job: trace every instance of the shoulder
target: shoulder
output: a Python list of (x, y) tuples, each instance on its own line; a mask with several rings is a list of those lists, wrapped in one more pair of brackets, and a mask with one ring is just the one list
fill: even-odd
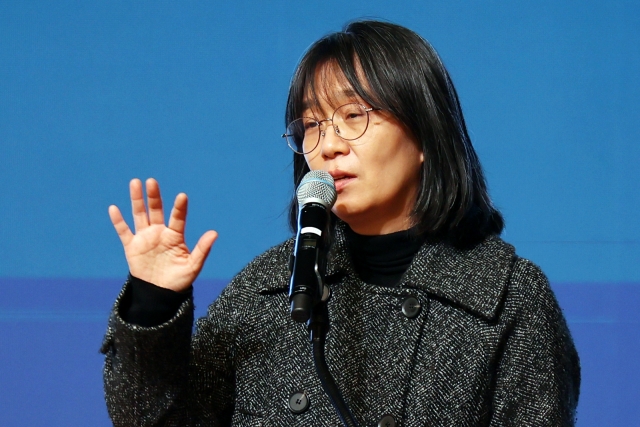
[(445, 244), (425, 245), (416, 256), (407, 278), (430, 292), (453, 302), (487, 319), (493, 319), (507, 306), (531, 304), (533, 300), (550, 309), (557, 304), (546, 277), (540, 268), (532, 262), (517, 255), (515, 248), (497, 236), (490, 236), (482, 242), (470, 248), (460, 249)]
[(528, 259), (517, 254), (515, 248), (499, 238), (493, 238), (493, 246), (505, 246), (511, 248), (512, 259), (508, 270), (503, 299), (505, 309), (512, 308), (516, 310), (516, 315), (538, 315), (547, 317), (558, 318), (562, 317), (558, 304), (547, 277), (539, 265)]
[(519, 310), (514, 314), (521, 320), (533, 321), (537, 318), (542, 319), (549, 325), (559, 324), (561, 328), (566, 329), (566, 323), (559, 304), (551, 287), (548, 279), (540, 267), (528, 259), (517, 257), (513, 267), (507, 295), (507, 306), (515, 307)]
[[(537, 331), (530, 335), (540, 338), (539, 334), (545, 334), (547, 339), (552, 339), (556, 342), (572, 343), (567, 325), (561, 308), (551, 287), (550, 282), (540, 266), (530, 260), (514, 254), (513, 262), (503, 299), (501, 317), (517, 327)], [(545, 340), (540, 339), (532, 341), (531, 345), (537, 345)]]
[(549, 282), (547, 277), (539, 266), (528, 259), (516, 256), (511, 275), (511, 282), (513, 286), (518, 288), (527, 293), (549, 289)]
[(243, 268), (234, 278), (230, 283), (249, 284), (253, 290), (260, 291), (266, 289), (270, 289), (281, 284), (284, 279), (288, 284), (289, 276), (289, 260), (291, 256), (295, 242), (293, 238), (291, 238), (277, 245), (272, 247), (256, 257)]
[(287, 288), (289, 279), (289, 259), (293, 249), (294, 239), (290, 238), (283, 242), (270, 248), (252, 260), (239, 272), (234, 277), (221, 293), (219, 297), (211, 307), (220, 305), (231, 299), (237, 300), (251, 299), (255, 294), (271, 289)]

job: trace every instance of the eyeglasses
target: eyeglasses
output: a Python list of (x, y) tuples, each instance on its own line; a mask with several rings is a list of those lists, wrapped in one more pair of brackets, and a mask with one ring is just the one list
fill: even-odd
[(351, 141), (358, 139), (366, 132), (369, 122), (369, 112), (379, 110), (379, 108), (368, 108), (358, 103), (350, 103), (338, 107), (333, 113), (330, 119), (329, 118), (319, 121), (311, 117), (304, 117), (294, 120), (287, 126), (286, 131), (281, 137), (286, 139), (288, 145), (295, 153), (302, 154), (306, 154), (312, 152), (318, 145), (320, 140), (320, 136), (325, 136), (327, 125), (323, 128), (324, 122), (331, 122), (335, 132), (342, 140)]

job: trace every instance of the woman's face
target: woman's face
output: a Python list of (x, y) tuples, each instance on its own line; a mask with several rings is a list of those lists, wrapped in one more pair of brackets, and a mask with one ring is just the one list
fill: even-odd
[[(332, 211), (357, 233), (365, 235), (387, 234), (407, 229), (413, 225), (410, 217), (416, 199), (421, 167), (424, 160), (423, 154), (413, 137), (390, 113), (383, 111), (370, 111), (368, 129), (361, 137), (353, 141), (344, 141), (329, 124), (316, 149), (304, 155), (310, 170), (325, 170), (333, 176), (338, 196)], [(334, 109), (342, 105), (355, 102), (370, 107), (333, 73), (323, 73), (323, 78), (332, 80), (323, 82), (322, 86), (333, 90), (319, 98), (319, 105), (313, 106), (304, 112), (302, 116), (315, 117), (318, 121), (332, 116)]]

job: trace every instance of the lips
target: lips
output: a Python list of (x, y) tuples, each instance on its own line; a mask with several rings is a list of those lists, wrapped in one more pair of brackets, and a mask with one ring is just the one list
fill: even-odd
[(336, 190), (339, 194), (343, 188), (354, 179), (357, 177), (353, 174), (341, 170), (335, 169), (337, 170), (328, 171), (333, 178), (335, 183)]

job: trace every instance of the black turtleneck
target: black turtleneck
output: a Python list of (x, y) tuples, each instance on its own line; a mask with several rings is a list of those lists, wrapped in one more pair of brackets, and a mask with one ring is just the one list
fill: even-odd
[(384, 235), (365, 236), (357, 234), (347, 227), (346, 235), (355, 269), (362, 280), (367, 283), (384, 286), (397, 286), (403, 274), (408, 268), (417, 252), (425, 241), (425, 235), (418, 235), (415, 228)]
[[(424, 235), (417, 235), (415, 229), (411, 229), (384, 235), (370, 236), (360, 235), (346, 227), (346, 237), (356, 271), (362, 280), (367, 283), (382, 286), (397, 286), (401, 278), (425, 240)], [(180, 293), (159, 287), (130, 275), (130, 289), (121, 302), (120, 313), (124, 320), (142, 326), (157, 326), (172, 318), (182, 303), (192, 295), (192, 288)]]

